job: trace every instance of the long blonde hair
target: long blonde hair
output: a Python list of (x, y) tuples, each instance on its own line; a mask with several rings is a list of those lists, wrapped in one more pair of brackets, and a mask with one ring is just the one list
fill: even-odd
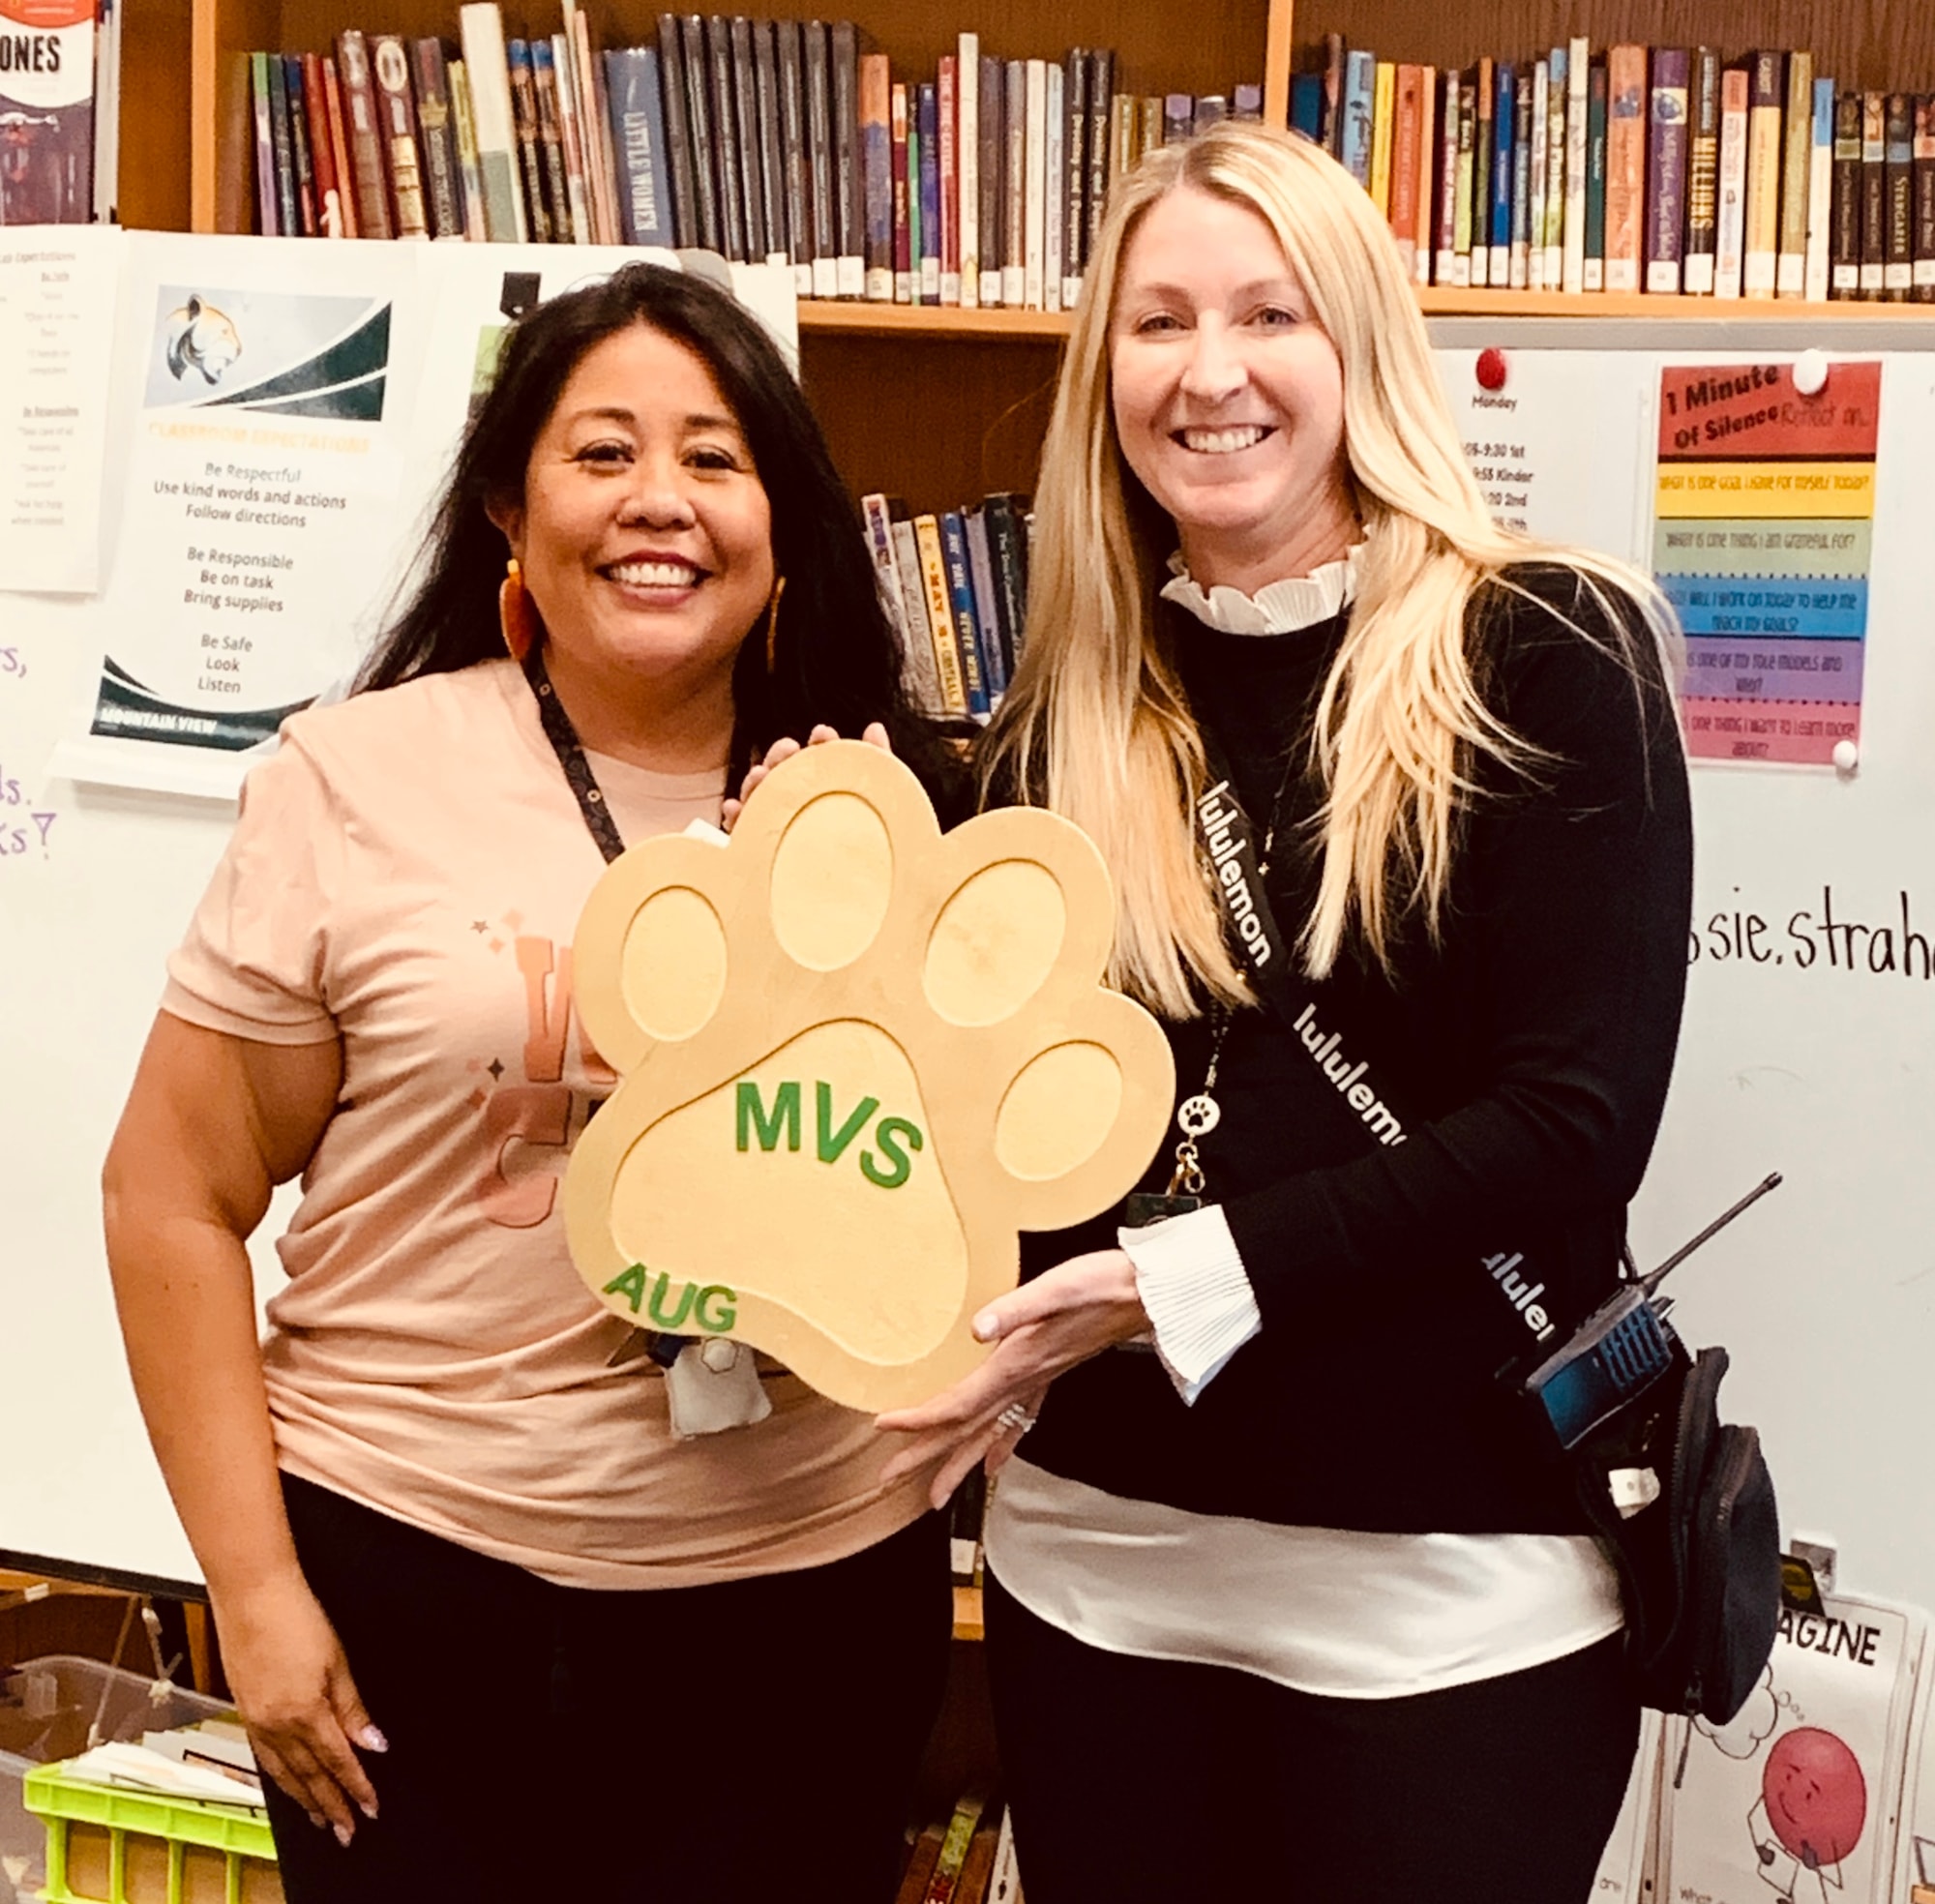
[(1174, 529), (1123, 461), (1113, 424), (1110, 382), (1112, 319), (1123, 260), (1142, 217), (1164, 195), (1187, 186), (1251, 209), (1270, 227), (1342, 364), (1345, 451), (1365, 533), (1354, 608), (1317, 708), (1312, 745), (1324, 788), (1319, 892), (1298, 944), (1307, 973), (1325, 975), (1354, 937), (1386, 968), (1400, 920), (1415, 907), (1435, 942), (1450, 870), (1456, 815), (1479, 756), (1524, 770), (1539, 759), (1482, 701), (1466, 652), (1467, 608), (1474, 589), (1509, 565), (1538, 558), (1567, 563), (1601, 599), (1621, 641), (1645, 640), (1606, 597), (1623, 595), (1668, 657), (1678, 641), (1671, 611), (1647, 577), (1605, 555), (1545, 544), (1495, 526), (1472, 474), (1439, 382), (1424, 324), (1386, 226), (1354, 178), (1313, 144), (1255, 124), (1222, 123), (1198, 138), (1152, 153), (1117, 185), (1091, 259), (1061, 373), (1036, 492), (1025, 656), (982, 748), (983, 785), (1067, 815), (1097, 841), (1116, 885), (1118, 923), (1111, 981), (1172, 1018), (1195, 1015), (1203, 998), (1250, 1003), (1197, 861), (1190, 810), (1205, 778), (1202, 745), (1179, 682), (1155, 638), (1154, 607)]

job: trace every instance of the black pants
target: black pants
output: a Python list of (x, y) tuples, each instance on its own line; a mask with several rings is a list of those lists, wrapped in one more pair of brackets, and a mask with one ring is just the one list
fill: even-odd
[(861, 1554), (819, 1568), (688, 1589), (612, 1592), (556, 1587), (285, 1475), (284, 1496), (306, 1577), (337, 1628), (365, 1705), (389, 1740), (388, 1754), (365, 1756), (381, 1812), (344, 1850), (271, 1785), (270, 1811), (289, 1904), (517, 1904), (579, 1898), (617, 1904), (742, 1904), (779, 1894), (850, 1904), (891, 1899), (914, 1775), (943, 1691), (952, 1627), (945, 1526), (933, 1514)]
[(995, 1714), (1027, 1904), (1165, 1904), (1266, 1897), (1347, 1904), (1585, 1904), (1622, 1798), (1637, 1741), (1639, 1708), (1624, 1683), (1618, 1637), (1546, 1666), (1462, 1687), (1384, 1701), (1311, 1697), (1235, 1670), (1117, 1655), (1092, 1648), (1039, 1621), (989, 1576), (986, 1618)]

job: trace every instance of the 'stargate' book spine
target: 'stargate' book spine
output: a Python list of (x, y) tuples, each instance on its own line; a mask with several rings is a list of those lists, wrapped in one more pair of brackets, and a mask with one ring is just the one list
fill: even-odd
[[(486, 237), (492, 242), (523, 242), (529, 233), (518, 179), (518, 158), (501, 12), (495, 0), (469, 0), (460, 9), (460, 28), (476, 146)], [(346, 60), (342, 74), (352, 140), (356, 122)], [(356, 158), (358, 222), (365, 218), (361, 159)], [(388, 236), (387, 221), (382, 231), (372, 232), (365, 223), (363, 236)]]
[(1884, 297), (1889, 302), (1909, 302), (1914, 288), (1914, 102), (1910, 95), (1898, 93), (1887, 96), (1885, 178), (1887, 198)]
[(749, 17), (737, 15), (729, 19), (728, 38), (731, 69), (732, 118), (738, 195), (744, 207), (746, 261), (761, 262), (772, 250), (767, 224), (760, 171), (760, 146), (753, 44), (753, 24)]
[(754, 20), (751, 24), (759, 161), (759, 175), (766, 242), (765, 256), (768, 263), (789, 264), (792, 256), (789, 219), (788, 185), (783, 145), (776, 27), (773, 21)]
[(1571, 39), (1567, 51), (1565, 114), (1564, 196), (1561, 268), (1561, 289), (1571, 294), (1586, 290), (1585, 275), (1591, 62), (1589, 41), (1582, 36)]
[[(657, 16), (658, 45), (667, 165), (670, 176), (670, 220), (676, 245), (696, 247), (701, 244), (695, 194), (694, 174), (695, 163), (687, 102), (688, 96), (681, 25), (676, 15), (664, 12)], [(612, 94), (608, 53), (608, 100)]]
[(957, 143), (956, 169), (960, 298), (963, 308), (978, 308), (980, 301), (981, 239), (980, 197), (980, 58), (977, 33), (962, 32), (957, 41)]
[(813, 172), (802, 62), (801, 25), (792, 19), (774, 22), (789, 249), (797, 297), (813, 297), (816, 250)]
[(1813, 65), (1811, 51), (1796, 50), (1787, 55), (1785, 120), (1783, 126), (1780, 232), (1776, 267), (1776, 295), (1787, 299), (1804, 296), (1813, 107)]
[(439, 240), (464, 237), (462, 184), (451, 116), (446, 54), (441, 40), (432, 35), (411, 42), (419, 125), (421, 130), (432, 236)]
[(1742, 296), (1744, 281), (1744, 246), (1747, 161), (1751, 75), (1746, 66), (1723, 68), (1721, 86), (1721, 130), (1717, 181), (1717, 216), (1714, 296), (1718, 299), (1739, 299)]
[(859, 156), (858, 103), (858, 34), (852, 21), (837, 21), (829, 37), (830, 111), (833, 145), (839, 297), (859, 299), (864, 291), (865, 205)]
[(980, 633), (977, 623), (965, 529), (960, 514), (949, 510), (939, 519), (946, 572), (948, 597), (963, 665), (964, 680), (970, 716), (983, 717), (991, 713), (991, 694)]
[(957, 308), (961, 305), (959, 210), (957, 150), (958, 129), (958, 59), (952, 54), (939, 58), (936, 82), (938, 132), (938, 303)]
[(979, 209), (978, 235), (980, 269), (979, 303), (985, 308), (1003, 304), (1002, 270), (1005, 255), (1004, 196), (1005, 163), (1004, 67), (999, 59), (985, 54), (980, 60), (978, 99), (979, 132), (978, 159)]
[(641, 47), (621, 50), (609, 49), (603, 54), (612, 143), (619, 174), (618, 198), (624, 243), (637, 246), (672, 246), (676, 243), (666, 178), (670, 168), (665, 157), (668, 138), (659, 81), (661, 48)]
[(814, 237), (813, 296), (826, 300), (840, 295), (838, 233), (839, 225), (835, 185), (831, 83), (827, 26), (821, 21), (809, 19), (802, 27), (803, 59), (802, 70), (808, 127)]
[(1689, 88), (1689, 120), (1686, 235), (1682, 290), (1690, 295), (1712, 295), (1717, 241), (1718, 157), (1720, 122), (1720, 59), (1716, 48), (1702, 45), (1693, 51)]
[[(361, 236), (386, 240), (396, 235), (390, 212), (381, 130), (367, 44), (361, 30), (347, 28), (338, 37), (338, 60), (354, 182), (357, 221)], [(494, 15), (497, 8), (489, 4), (488, 11)]]
[(1643, 208), (1646, 171), (1647, 59), (1644, 46), (1624, 45), (1612, 47), (1608, 54), (1608, 113), (1605, 229), (1605, 290), (1610, 293), (1629, 293), (1639, 291), (1643, 248)]
[(867, 210), (864, 295), (869, 301), (891, 302), (894, 294), (894, 191), (890, 65), (886, 54), (871, 53), (861, 57), (859, 72), (862, 161)]
[(966, 680), (966, 664), (957, 636), (938, 520), (929, 513), (915, 517), (913, 526), (924, 597), (943, 701), (949, 714), (966, 715), (970, 711)]
[(1814, 80), (1810, 149), (1804, 296), (1810, 301), (1825, 301), (1829, 295), (1832, 216), (1834, 86), (1832, 80), (1818, 77)]
[(1862, 300), (1881, 301), (1885, 293), (1887, 249), (1886, 95), (1870, 90), (1862, 94), (1862, 143), (1860, 290)]
[(530, 44), (540, 148), (548, 208), (555, 243), (580, 243), (572, 206), (553, 47), (550, 42), (539, 38)]
[(1680, 293), (1687, 210), (1688, 82), (1689, 54), (1685, 48), (1657, 48), (1652, 59), (1646, 218), (1646, 292), (1672, 295)]
[(1752, 55), (1748, 130), (1746, 209), (1742, 288), (1747, 298), (1770, 298), (1775, 295), (1780, 241), (1779, 200), (1782, 164), (1781, 122), (1783, 96), (1783, 55), (1776, 50), (1765, 50)]
[(507, 43), (507, 62), (524, 203), (530, 240), (539, 243), (552, 242), (553, 232), (546, 201), (537, 117), (536, 91), (528, 44), (515, 37)]
[(1608, 174), (1609, 77), (1607, 62), (1603, 57), (1591, 61), (1588, 74), (1586, 222), (1582, 266), (1583, 289), (1588, 292), (1602, 292), (1605, 288), (1606, 191)]
[(1860, 92), (1848, 91), (1837, 94), (1834, 106), (1832, 200), (1829, 296), (1832, 299), (1859, 299), (1861, 292), (1862, 146), (1862, 104)]
[(1935, 302), (1935, 97), (1923, 95), (1915, 99), (1914, 160), (1914, 232), (1913, 299), (1917, 302)]

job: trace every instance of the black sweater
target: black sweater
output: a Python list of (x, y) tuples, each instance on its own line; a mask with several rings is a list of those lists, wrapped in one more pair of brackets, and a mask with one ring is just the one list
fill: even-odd
[[(1025, 1451), (1032, 1463), (1119, 1495), (1285, 1524), (1398, 1532), (1572, 1532), (1582, 1523), (1497, 1370), (1532, 1347), (1525, 1322), (1480, 1261), (1491, 1252), (1525, 1252), (1559, 1328), (1584, 1315), (1614, 1282), (1626, 1205), (1640, 1181), (1663, 1107), (1682, 1007), (1692, 877), (1687, 788), (1672, 699), (1641, 635), (1642, 678), (1620, 657), (1602, 612), (1568, 570), (1526, 567), (1513, 577), (1608, 643), (1603, 648), (1508, 589), (1482, 590), (1468, 618), (1468, 649), (1488, 706), (1554, 759), (1529, 780), (1490, 766), (1462, 813), (1441, 942), (1434, 948), (1414, 919), (1401, 933), (1392, 980), (1349, 954), (1321, 985), (1299, 979), (1318, 1026), (1384, 1087), (1407, 1130), (1401, 1145), (1383, 1145), (1277, 1012), (1242, 1011), (1227, 1032), (1216, 1094), (1225, 1115), (1202, 1147), (1209, 1200), (1222, 1203), (1258, 1300), (1263, 1326), (1188, 1409), (1153, 1355), (1111, 1352), (1059, 1378)], [(1166, 607), (1164, 627), (1198, 721), (1217, 738), (1260, 836), (1293, 748), (1304, 759), (1313, 700), (1343, 634), (1343, 618), (1279, 638), (1226, 635)], [(1267, 894), (1287, 938), (1301, 930), (1316, 891), (1309, 825), (1321, 789), (1299, 770), (1287, 796)], [(1113, 1241), (1115, 1217), (1025, 1242), (1031, 1270)], [(1169, 1026), (1181, 1096), (1201, 1087), (1211, 1035), (1205, 1020)], [(1168, 1145), (1143, 1187), (1166, 1187)]]

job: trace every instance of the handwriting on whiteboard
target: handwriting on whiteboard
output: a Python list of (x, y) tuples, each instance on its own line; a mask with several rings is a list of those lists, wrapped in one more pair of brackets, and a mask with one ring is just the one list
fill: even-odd
[(28, 671), (26, 659), (16, 647), (0, 646), (0, 681), (9, 678), (25, 679)]
[(8, 776), (4, 761), (0, 761), (0, 863), (30, 857), (48, 858), (59, 814), (42, 806), (23, 788), (19, 779)]
[(1905, 887), (1861, 906), (1830, 882), (1776, 899), (1733, 888), (1724, 905), (1710, 910), (1698, 907), (1688, 945), (1688, 965), (1774, 967), (1800, 971), (1935, 983), (1935, 907), (1919, 907)]

